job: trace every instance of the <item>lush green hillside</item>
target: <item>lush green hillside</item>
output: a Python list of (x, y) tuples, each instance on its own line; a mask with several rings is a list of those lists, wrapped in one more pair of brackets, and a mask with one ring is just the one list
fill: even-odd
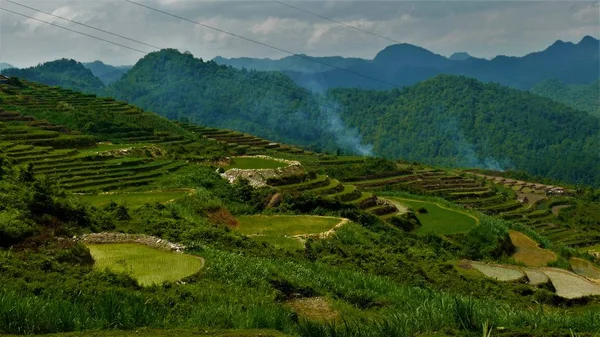
[(303, 145), (331, 143), (334, 137), (331, 133), (321, 127), (321, 109), (306, 90), (298, 87), (285, 75), (275, 72), (240, 71), (226, 66), (220, 66), (211, 61), (205, 62), (188, 54), (183, 54), (175, 50), (163, 50), (148, 55), (137, 63), (122, 79), (107, 87), (106, 94), (155, 111), (172, 120), (185, 120), (204, 125), (232, 129), (250, 133), (277, 141), (282, 141)]
[(0, 92), (0, 100), (2, 108), (13, 113), (29, 116), (55, 124), (64, 126), (68, 129), (94, 135), (100, 140), (123, 143), (128, 142), (155, 141), (161, 139), (165, 142), (174, 141), (182, 141), (191, 135), (178, 125), (152, 113), (145, 112), (141, 109), (113, 99), (97, 97), (93, 94), (85, 94), (67, 89), (47, 86), (21, 80), (20, 86), (4, 86)]
[(95, 61), (88, 63), (83, 63), (84, 66), (92, 72), (92, 74), (102, 81), (106, 85), (112, 83), (120, 79), (132, 66), (114, 66), (105, 64), (100, 61)]
[[(471, 266), (487, 266), (472, 259), (511, 264), (514, 248), (507, 230), (522, 230), (556, 254), (551, 275), (559, 282), (561, 274), (592, 287), (590, 282), (567, 271), (570, 257), (594, 258), (564, 245), (581, 246), (600, 243), (596, 227), (598, 191), (573, 192), (526, 205), (515, 200), (515, 193), (536, 193), (524, 191), (525, 183), (511, 194), (481, 177), (421, 165), (370, 158), (321, 155), (273, 143), (255, 136), (185, 124), (185, 138), (169, 142), (159, 135), (179, 126), (132, 106), (56, 88), (15, 82), (0, 85), (0, 284), (0, 334), (132, 335), (164, 336), (202, 334), (221, 336), (477, 336), (492, 326), (492, 336), (566, 336), (599, 333), (599, 298), (587, 296), (572, 300), (560, 296), (551, 283), (536, 285), (524, 273), (518, 281), (496, 282)], [(245, 179), (231, 184), (218, 173), (233, 166), (261, 168), (274, 167), (274, 161), (295, 167), (291, 175), (267, 179), (267, 186), (253, 188)], [(91, 136), (31, 117), (48, 110), (48, 117), (59, 118), (63, 112), (53, 107), (66, 104), (81, 113), (71, 117), (83, 120), (96, 113), (105, 117)], [(117, 137), (111, 125), (125, 125), (129, 114), (153, 136), (145, 139)], [(407, 206), (399, 210), (365, 190), (373, 190)], [(248, 151), (276, 158), (238, 159), (234, 155)], [(94, 144), (110, 136), (124, 144)], [(174, 280), (158, 286), (148, 286), (158, 277)], [(129, 244), (102, 247), (100, 255), (96, 245), (116, 242)], [(470, 222), (463, 226), (442, 220), (451, 213), (451, 221)], [(150, 249), (183, 250), (185, 254), (154, 251)], [(204, 161), (196, 152), (219, 156)], [(101, 102), (110, 103), (106, 113), (98, 108)], [(156, 256), (156, 269), (147, 255)], [(211, 147), (227, 149), (218, 154)]]
[(541, 96), (547, 97), (579, 110), (586, 111), (593, 115), (600, 117), (600, 80), (598, 80), (593, 83), (587, 85), (583, 84), (565, 84), (555, 79), (550, 79), (537, 84), (530, 91)]
[(13, 68), (4, 70), (3, 74), (7, 76), (13, 76), (48, 85), (55, 86), (60, 86), (64, 88), (87, 92), (96, 92), (104, 86), (102, 82), (80, 63), (73, 60), (62, 59), (49, 62), (30, 68), (20, 69)]
[(468, 78), (443, 75), (408, 88), (384, 92), (363, 91), (350, 89), (331, 90), (331, 97), (344, 107), (342, 118), (349, 126), (358, 128), (365, 141), (374, 145), (374, 152), (379, 155), (455, 167), (477, 167), (495, 169), (521, 169), (533, 174), (571, 182), (600, 186), (600, 159), (598, 155), (598, 147), (600, 143), (600, 121), (596, 118), (545, 98), (493, 84), (485, 84)]

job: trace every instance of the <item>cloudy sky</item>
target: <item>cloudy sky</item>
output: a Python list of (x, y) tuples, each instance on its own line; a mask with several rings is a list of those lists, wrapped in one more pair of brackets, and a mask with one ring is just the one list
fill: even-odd
[[(395, 41), (415, 44), (446, 56), (458, 51), (465, 51), (475, 56), (489, 58), (501, 54), (518, 56), (544, 49), (557, 40), (578, 42), (585, 34), (600, 38), (600, 1), (308, 1), (283, 1), (287, 4), (375, 33)], [(378, 51), (394, 42), (361, 32), (272, 1), (135, 0), (146, 5), (293, 52), (318, 56), (335, 55), (373, 58)], [(163, 48), (167, 47), (190, 51), (197, 57), (210, 59), (218, 55), (229, 57), (245, 56), (279, 58), (287, 54), (147, 9), (122, 0), (81, 0), (77, 1), (57, 0), (13, 0), (22, 4), (152, 45)], [(135, 63), (143, 54), (27, 18), (5, 11), (0, 11), (1, 28), (0, 37), (0, 61), (23, 67), (63, 57), (86, 61), (101, 60), (109, 64), (122, 65)], [(0, 0), (1, 7), (6, 9), (148, 52), (155, 50), (147, 46), (96, 31), (19, 6), (7, 0)]]

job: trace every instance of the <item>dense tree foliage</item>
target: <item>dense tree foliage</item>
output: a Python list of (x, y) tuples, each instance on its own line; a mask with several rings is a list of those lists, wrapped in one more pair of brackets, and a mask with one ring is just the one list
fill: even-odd
[(551, 79), (539, 83), (532, 88), (531, 92), (541, 96), (547, 97), (579, 110), (586, 111), (593, 115), (600, 117), (600, 79), (590, 84), (567, 84), (555, 79)]
[[(383, 92), (348, 89), (333, 89), (328, 97), (317, 96), (299, 87), (282, 73), (240, 70), (201, 60), (175, 50), (164, 50), (147, 55), (116, 83), (95, 91), (119, 98), (156, 112), (172, 120), (183, 120), (210, 126), (247, 132), (272, 140), (302, 145), (318, 151), (367, 154), (455, 167), (475, 167), (500, 170), (505, 169), (521, 170), (534, 175), (576, 183), (598, 186), (600, 169), (597, 149), (599, 142), (599, 128), (597, 119), (547, 99), (494, 84), (486, 85), (474, 80), (447, 75), (443, 75), (406, 89)], [(586, 38), (577, 45), (558, 43), (542, 53), (527, 55), (527, 62), (537, 61), (547, 69), (550, 56), (568, 54), (564, 49), (584, 58), (589, 56), (586, 50), (598, 40)], [(81, 119), (69, 117), (78, 111), (65, 111), (62, 119), (52, 112), (50, 116), (39, 110), (35, 116), (68, 126)], [(105, 119), (104, 112), (84, 126), (78, 124), (74, 129), (96, 134), (109, 127), (100, 122)], [(399, 48), (390, 48), (376, 59), (392, 64)], [(84, 66), (63, 60), (57, 63), (75, 70), (65, 72), (64, 76)], [(418, 54), (432, 61), (442, 58), (419, 48)], [(407, 56), (401, 61), (416, 66), (423, 64)], [(40, 73), (51, 65), (47, 64), (34, 69)], [(460, 62), (481, 61), (468, 59)]]
[(23, 69), (14, 68), (3, 70), (3, 75), (23, 78), (32, 81), (54, 86), (60, 86), (64, 88), (87, 92), (96, 92), (104, 86), (102, 82), (80, 63), (73, 60), (62, 59), (54, 61), (48, 62), (34, 67)]
[(344, 108), (342, 118), (349, 126), (358, 128), (365, 141), (373, 144), (375, 153), (386, 157), (427, 162), (433, 164), (460, 167), (476, 167), (492, 169), (520, 169), (534, 174), (576, 183), (600, 185), (600, 159), (597, 154), (600, 143), (600, 121), (596, 118), (545, 98), (503, 87), (496, 84), (485, 84), (468, 78), (442, 75), (409, 88), (384, 92), (364, 91), (353, 89), (337, 89), (330, 92), (331, 98), (337, 100)]
[(324, 139), (331, 138), (318, 124), (322, 112), (308, 92), (298, 87), (284, 75), (276, 72), (240, 71), (224, 66), (220, 66), (211, 61), (205, 62), (188, 54), (182, 54), (175, 50), (162, 50), (148, 55), (137, 63), (122, 79), (107, 88), (106, 93), (117, 98), (126, 100), (143, 108), (149, 108), (171, 119), (189, 118), (190, 121), (204, 125), (244, 131), (269, 139), (307, 145), (314, 143), (323, 143)]

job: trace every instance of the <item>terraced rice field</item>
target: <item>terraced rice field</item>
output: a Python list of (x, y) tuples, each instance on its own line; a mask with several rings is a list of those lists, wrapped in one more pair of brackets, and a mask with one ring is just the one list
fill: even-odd
[(416, 214), (422, 225), (422, 226), (414, 232), (421, 233), (456, 234), (464, 233), (476, 226), (479, 220), (475, 217), (465, 212), (457, 210), (450, 209), (432, 202), (394, 197), (385, 197), (392, 201), (409, 207), (415, 211), (421, 208), (425, 208), (428, 213), (418, 213)]
[(106, 205), (113, 201), (117, 203), (125, 203), (126, 205), (134, 207), (143, 205), (147, 203), (165, 203), (185, 196), (189, 194), (189, 191), (159, 191), (155, 192), (147, 192), (115, 193), (92, 195), (82, 195), (81, 198), (85, 201), (97, 207)]
[(579, 275), (587, 278), (596, 280), (600, 280), (600, 269), (595, 265), (592, 262), (578, 258), (571, 258), (569, 262), (570, 262), (571, 267), (575, 273)]
[(545, 266), (556, 259), (556, 255), (550, 250), (540, 248), (538, 244), (530, 238), (522, 233), (512, 230), (509, 233), (511, 240), (515, 246), (516, 250), (513, 257), (516, 261), (521, 262), (528, 266), (535, 267), (540, 267)]
[(287, 165), (284, 163), (279, 161), (262, 158), (248, 157), (233, 157), (230, 165), (224, 168), (227, 169), (235, 168), (244, 169), (274, 169), (284, 167)]
[(324, 175), (318, 175), (313, 179), (299, 183), (284, 185), (279, 185), (274, 187), (283, 190), (295, 190), (295, 191), (312, 193), (326, 198), (335, 199), (344, 203), (353, 205), (363, 210), (384, 218), (398, 212), (395, 206), (389, 204), (377, 199), (373, 194), (366, 192), (361, 192), (355, 185), (343, 184), (336, 179), (332, 179)]
[(529, 281), (529, 284), (534, 285), (539, 285), (547, 283), (551, 280), (549, 278), (544, 272), (532, 269), (525, 269), (524, 271)]
[(236, 131), (218, 129), (188, 124), (180, 124), (184, 129), (197, 135), (214, 140), (226, 145), (233, 152), (237, 154), (253, 155), (264, 154), (275, 151), (274, 152), (290, 154), (313, 154), (312, 152), (304, 150), (300, 148), (283, 144), (277, 143), (251, 135), (244, 134)]
[(303, 248), (303, 243), (300, 238), (327, 232), (333, 229), (345, 221), (344, 219), (333, 217), (307, 216), (273, 216), (253, 215), (251, 216), (240, 216), (237, 218), (240, 224), (234, 230), (259, 241), (268, 242), (282, 248), (295, 249)]
[(600, 287), (599, 285), (573, 273), (561, 269), (551, 268), (543, 268), (544, 273), (549, 277), (555, 289), (558, 296), (569, 299), (579, 298), (592, 295), (600, 295)]
[(198, 257), (179, 253), (174, 253), (151, 248), (140, 244), (93, 244), (88, 247), (95, 261), (94, 268), (101, 270), (108, 269), (114, 272), (121, 273), (126, 273), (136, 279), (140, 285), (147, 286), (155, 284), (160, 284), (169, 281), (176, 281), (194, 274), (201, 270), (204, 264), (204, 260)]
[(471, 266), (478, 270), (486, 276), (501, 281), (509, 282), (519, 280), (526, 276), (530, 284), (537, 285), (550, 281), (555, 289), (558, 296), (567, 299), (574, 299), (589, 296), (600, 295), (600, 285), (589, 280), (572, 272), (561, 269), (544, 267), (540, 268), (522, 268), (514, 266), (488, 264), (480, 262), (470, 261)]
[(495, 265), (478, 262), (472, 262), (471, 265), (475, 268), (481, 272), (486, 276), (500, 281), (515, 281), (519, 280), (524, 277), (525, 277), (525, 273), (515, 268), (508, 267), (499, 265)]
[[(10, 140), (33, 145), (41, 145), (57, 147), (78, 147), (73, 144), (84, 142), (82, 138), (88, 138), (87, 146), (94, 144), (94, 137), (71, 134), (65, 127), (42, 121), (46, 119), (56, 124), (68, 124), (71, 111), (97, 114), (102, 113), (111, 115), (115, 121), (124, 122), (129, 125), (126, 130), (119, 128), (109, 131), (105, 136), (114, 142), (125, 143), (136, 143), (141, 142), (170, 144), (187, 143), (191, 141), (188, 133), (182, 128), (169, 123), (162, 123), (163, 119), (157, 116), (145, 113), (138, 108), (110, 98), (102, 98), (56, 87), (51, 87), (25, 81), (27, 86), (23, 88), (11, 88), (17, 91), (18, 95), (3, 95), (3, 104), (14, 110), (9, 112), (0, 112), (0, 121), (16, 121), (25, 122), (39, 130), (36, 135), (10, 135)], [(44, 142), (35, 140), (43, 138)], [(21, 112), (24, 116), (15, 111)]]

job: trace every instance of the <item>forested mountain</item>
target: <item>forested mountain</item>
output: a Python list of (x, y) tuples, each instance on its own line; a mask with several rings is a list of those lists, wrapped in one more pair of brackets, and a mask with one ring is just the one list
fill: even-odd
[[(350, 89), (334, 89), (327, 99), (314, 95), (297, 85), (282, 73), (239, 70), (210, 61), (206, 62), (175, 50), (163, 50), (148, 55), (142, 59), (118, 81), (106, 87), (86, 69), (75, 61), (61, 60), (13, 74), (44, 83), (68, 87), (81, 84), (97, 93), (118, 98), (159, 113), (170, 119), (190, 121), (199, 124), (251, 133), (271, 140), (307, 146), (314, 150), (351, 152), (422, 161), (432, 164), (459, 167), (483, 167), (498, 169), (520, 169), (536, 175), (573, 182), (600, 185), (600, 160), (597, 149), (600, 143), (600, 122), (597, 118), (542, 97), (493, 84), (487, 85), (472, 79), (443, 75), (408, 88), (381, 92)], [(405, 58), (403, 62), (417, 67), (425, 61), (442, 67), (450, 61), (438, 55), (427, 55), (427, 51), (415, 49), (414, 53), (421, 53), (420, 59)], [(394, 47), (378, 56), (379, 62), (393, 62)], [(88, 80), (75, 83), (71, 80), (57, 81), (52, 76), (62, 79), (59, 75)], [(404, 50), (415, 48), (404, 46)]]
[(144, 108), (149, 108), (171, 119), (184, 119), (208, 126), (227, 128), (255, 134), (259, 136), (275, 140), (304, 145), (329, 143), (333, 136), (321, 127), (321, 111), (310, 93), (294, 84), (290, 79), (280, 72), (264, 72), (240, 70), (225, 66), (221, 66), (212, 61), (205, 62), (190, 55), (169, 49), (149, 54), (140, 61), (118, 81), (106, 88), (106, 94), (129, 102)]
[(60, 86), (64, 88), (87, 92), (96, 92), (104, 86), (102, 82), (80, 63), (74, 60), (62, 59), (54, 61), (48, 62), (37, 66), (23, 69), (12, 68), (4, 70), (3, 74), (7, 76), (12, 76), (26, 79), (32, 81), (54, 86)]
[(555, 79), (550, 79), (537, 84), (530, 91), (538, 95), (550, 98), (556, 101), (572, 107), (576, 109), (586, 111), (593, 115), (600, 117), (600, 79), (588, 85), (582, 84), (566, 84)]
[[(215, 60), (239, 68), (243, 67), (252, 69), (285, 71), (297, 84), (309, 89), (323, 92), (330, 88), (349, 87), (383, 90), (412, 85), (440, 74), (451, 74), (468, 76), (486, 82), (495, 82), (526, 91), (541, 81), (552, 78), (571, 84), (588, 84), (600, 77), (599, 60), (600, 41), (587, 35), (578, 43), (558, 41), (543, 51), (532, 53), (522, 57), (499, 56), (491, 60), (469, 57), (467, 53), (456, 54), (449, 58), (439, 55), (420, 47), (408, 44), (400, 44), (389, 46), (377, 54), (373, 60), (355, 59), (345, 59), (345, 63), (338, 58), (316, 58), (320, 61), (350, 70), (350, 72), (329, 67), (316, 63), (311, 67), (308, 60), (300, 59), (307, 66), (299, 67), (297, 62), (289, 63), (288, 58), (276, 61), (270, 60), (247, 59), (229, 60), (219, 58)], [(352, 73), (362, 74), (382, 80), (380, 83)]]
[(457, 53), (453, 53), (449, 58), (451, 60), (458, 61), (462, 61), (467, 59), (472, 58), (472, 56), (466, 52), (455, 52)]
[(399, 90), (377, 92), (354, 89), (334, 89), (329, 96), (343, 107), (342, 118), (348, 126), (357, 128), (365, 141), (372, 144), (374, 153), (391, 158), (400, 158), (447, 166), (468, 167), (481, 167), (499, 170), (512, 168), (524, 170), (533, 174), (578, 183), (600, 184), (600, 120), (583, 112), (570, 108), (546, 98), (493, 84), (485, 84), (473, 79), (447, 75), (441, 75), (417, 85)]
[[(290, 71), (304, 73), (317, 73), (331, 70), (332, 68), (326, 65), (309, 60), (307, 55), (301, 55), (299, 56), (289, 56), (277, 60), (266, 58), (258, 59), (245, 57), (228, 59), (218, 56), (212, 60), (219, 64), (231, 66), (238, 69), (243, 69), (243, 68), (262, 71)], [(346, 58), (339, 56), (334, 56), (330, 57), (309, 57), (321, 62), (344, 68), (348, 68), (365, 62), (365, 59), (355, 58)]]
[(122, 77), (132, 66), (114, 66), (105, 64), (100, 61), (95, 61), (90, 63), (83, 63), (83, 66), (91, 70), (92, 74), (97, 77), (106, 85), (116, 81)]

